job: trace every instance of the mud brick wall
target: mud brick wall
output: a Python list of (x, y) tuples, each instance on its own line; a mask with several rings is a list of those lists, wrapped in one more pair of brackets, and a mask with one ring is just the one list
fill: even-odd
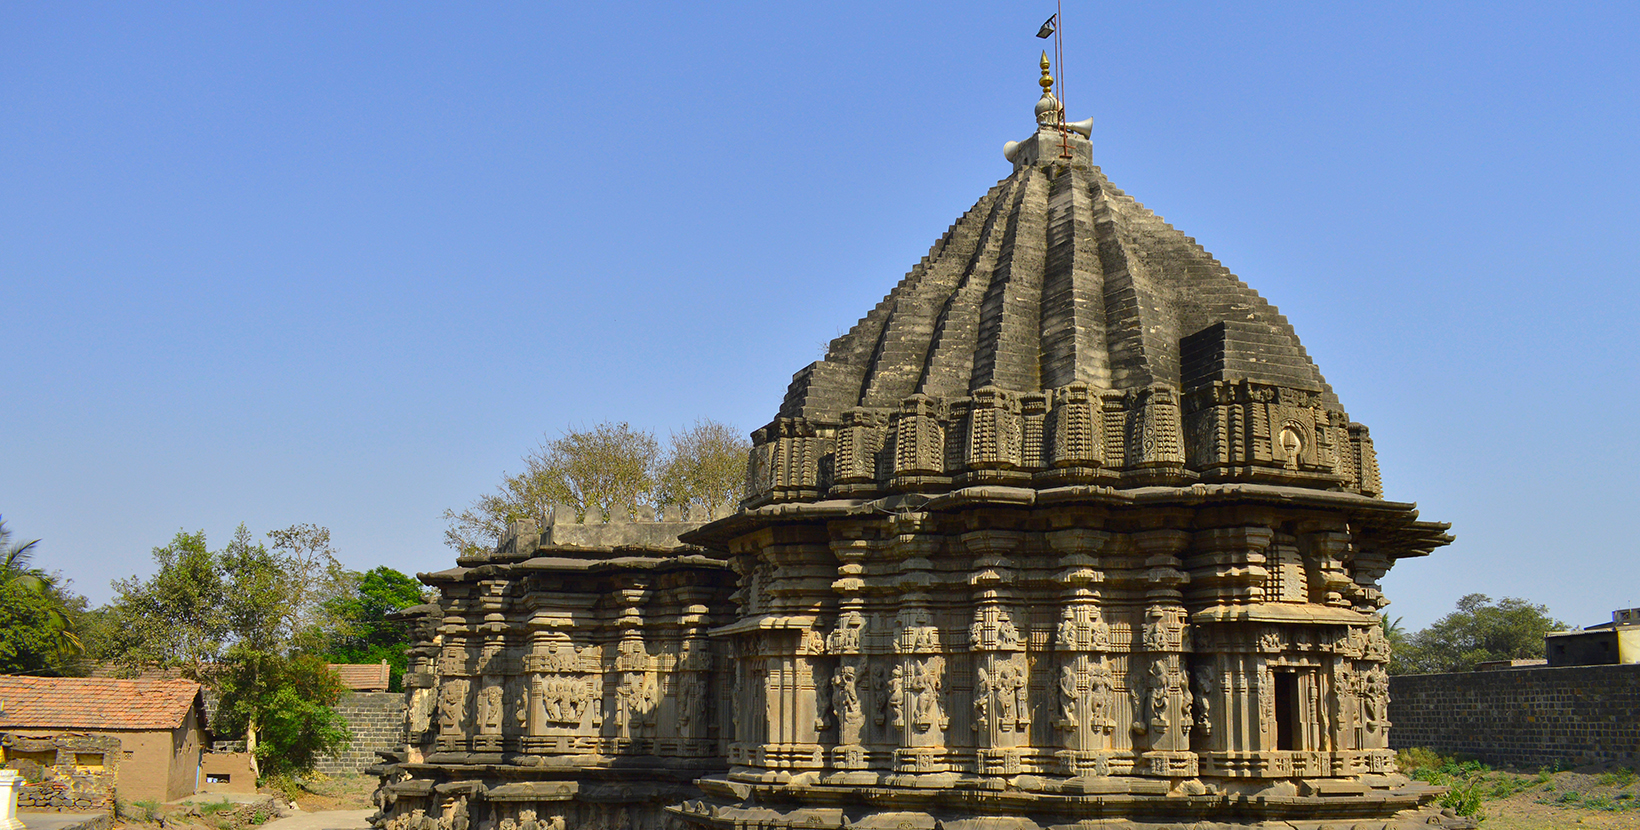
[(1533, 769), (1557, 763), (1572, 765), (1611, 761), (1633, 766), (1640, 762), (1640, 664), (1548, 668), (1540, 667), (1475, 672), (1397, 676), (1390, 679), (1390, 744), (1392, 748), (1427, 747), (1446, 754), (1465, 753), (1491, 764)]
[(342, 699), (335, 709), (347, 722), (353, 735), (351, 746), (336, 758), (321, 758), (318, 767), (319, 771), (327, 775), (360, 773), (366, 767), (378, 762), (376, 751), (403, 747), (405, 740), (405, 699), (402, 692), (353, 692)]

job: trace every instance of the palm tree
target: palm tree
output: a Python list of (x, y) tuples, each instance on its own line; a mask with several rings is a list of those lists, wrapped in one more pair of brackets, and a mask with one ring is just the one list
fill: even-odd
[(34, 540), (18, 545), (10, 544), (11, 531), (5, 527), (4, 519), (0, 516), (0, 582), (9, 583), (27, 580), (23, 583), (31, 587), (39, 585), (46, 575), (38, 569), (31, 566), (33, 550), (40, 540)]
[(54, 643), (50, 657), (53, 664), (61, 666), (84, 652), (84, 645), (75, 631), (55, 576), (33, 565), (33, 553), (39, 539), (20, 544), (11, 544), (11, 531), (4, 526), (4, 518), (0, 516), (0, 586), (14, 588), (38, 601), (46, 615), (46, 623), (52, 631)]

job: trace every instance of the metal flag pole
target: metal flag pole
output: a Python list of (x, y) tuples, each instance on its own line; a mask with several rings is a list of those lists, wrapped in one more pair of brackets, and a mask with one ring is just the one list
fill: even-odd
[(1069, 148), (1065, 96), (1063, 89), (1066, 71), (1063, 60), (1062, 41), (1063, 20), (1062, 15), (1062, 0), (1056, 0), (1055, 27), (1054, 33), (1056, 54), (1059, 109), (1058, 123), (1062, 141), (1061, 158), (1066, 159), (1071, 158), (1071, 153)]

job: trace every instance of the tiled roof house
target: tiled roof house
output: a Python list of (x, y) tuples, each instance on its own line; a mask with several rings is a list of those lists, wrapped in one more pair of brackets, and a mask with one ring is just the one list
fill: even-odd
[(330, 664), (330, 668), (336, 672), (343, 686), (351, 691), (386, 691), (390, 686), (390, 666), (385, 660), (379, 663), (351, 664)]
[(122, 799), (169, 801), (195, 792), (205, 727), (200, 684), (180, 679), (49, 678), (0, 675), (0, 748), (7, 766), (16, 767), (31, 762), (40, 766), (46, 775), (34, 797), (48, 801), (25, 806), (72, 807), (81, 805), (50, 802), (85, 800), (81, 794), (97, 789), (98, 782), (110, 782)]

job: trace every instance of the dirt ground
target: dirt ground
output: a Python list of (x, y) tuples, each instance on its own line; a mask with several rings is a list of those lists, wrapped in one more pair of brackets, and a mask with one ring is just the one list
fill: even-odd
[(1535, 773), (1491, 771), (1472, 777), (1481, 796), (1481, 830), (1596, 830), (1640, 828), (1640, 781), (1632, 770), (1614, 766), (1592, 766), (1557, 772), (1546, 770)]
[[(371, 796), (379, 782), (375, 776), (351, 775), (335, 775), (331, 776), (318, 776), (304, 783), (303, 791), (296, 795), (296, 806), (304, 812), (365, 809), (373, 807)], [(272, 789), (263, 791), (273, 793)]]

